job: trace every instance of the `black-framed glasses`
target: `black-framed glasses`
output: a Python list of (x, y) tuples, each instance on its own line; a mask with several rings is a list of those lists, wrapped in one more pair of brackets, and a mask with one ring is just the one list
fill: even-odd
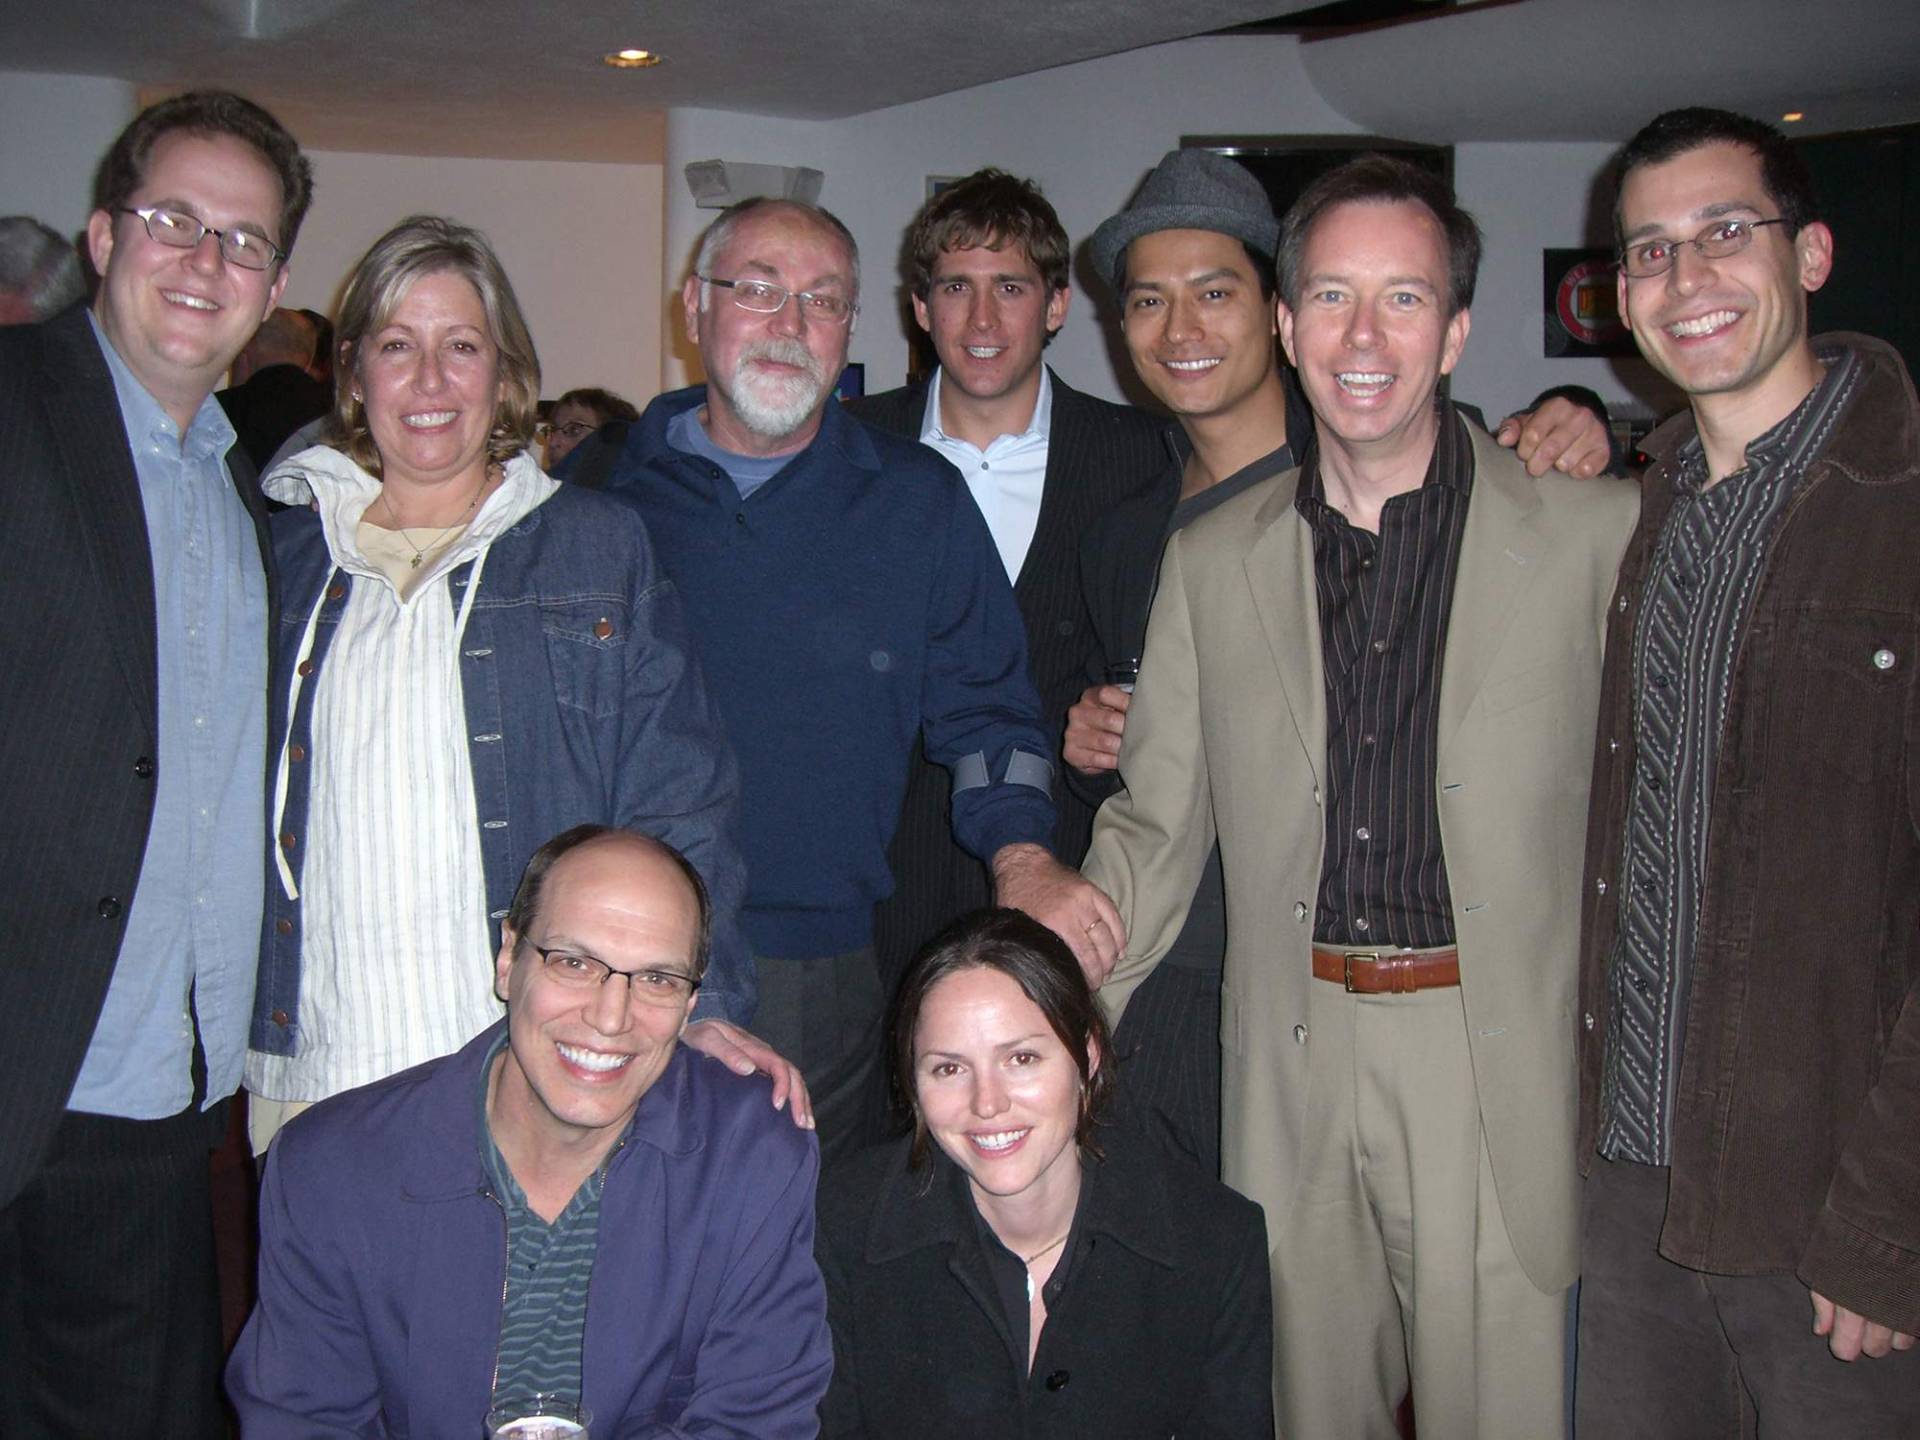
[(1660, 237), (1633, 242), (1619, 251), (1618, 264), (1629, 278), (1642, 279), (1662, 275), (1673, 267), (1681, 250), (1692, 246), (1701, 256), (1712, 259), (1725, 258), (1748, 248), (1758, 228), (1789, 223), (1783, 217), (1766, 219), (1729, 218), (1715, 221), (1691, 239), (1677, 240)]
[(205, 235), (213, 234), (217, 239), (222, 256), (227, 262), (248, 270), (265, 271), (284, 257), (284, 251), (260, 235), (232, 228), (221, 230), (209, 226), (190, 214), (161, 207), (131, 208), (121, 206), (121, 213), (134, 215), (141, 219), (150, 238), (169, 247), (187, 250), (197, 247)]
[(791, 298), (798, 303), (801, 314), (809, 320), (835, 324), (845, 323), (857, 308), (843, 295), (831, 292), (794, 291), (768, 282), (755, 279), (726, 280), (707, 276), (696, 276), (701, 282), (731, 290), (734, 305), (756, 314), (777, 314)]
[(558, 948), (542, 948), (524, 940), (523, 944), (542, 961), (543, 973), (557, 984), (586, 991), (603, 985), (614, 975), (627, 980), (630, 999), (649, 1005), (665, 1007), (681, 1005), (700, 988), (702, 981), (686, 974), (668, 970), (644, 969), (629, 971), (616, 969), (597, 957)]
[(549, 422), (542, 422), (535, 427), (535, 433), (539, 438), (544, 439), (557, 435), (577, 441), (594, 432), (598, 428), (593, 422), (576, 420), (557, 425)]

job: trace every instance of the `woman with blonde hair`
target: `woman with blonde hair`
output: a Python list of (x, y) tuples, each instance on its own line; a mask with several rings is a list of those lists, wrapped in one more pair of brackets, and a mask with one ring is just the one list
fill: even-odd
[(331, 443), (299, 452), (265, 478), (267, 494), (294, 507), (274, 519), (279, 609), (273, 700), (272, 853), (261, 965), (247, 1067), (256, 1151), (293, 1109), (458, 1049), (500, 1016), (491, 980), (499, 926), (527, 858), (553, 834), (587, 821), (630, 827), (673, 844), (700, 870), (715, 900), (715, 947), (688, 1040), (722, 1052), (734, 1068), (774, 1070), (776, 1104), (788, 1097), (786, 1066), (740, 1028), (753, 1008), (752, 964), (734, 923), (744, 872), (731, 833), (737, 794), (736, 768), (692, 653), (676, 592), (654, 558), (638, 514), (618, 500), (553, 482), (529, 455), (541, 376), (528, 328), (501, 265), (479, 232), (433, 216), (406, 219), (374, 244), (351, 277), (340, 305)]

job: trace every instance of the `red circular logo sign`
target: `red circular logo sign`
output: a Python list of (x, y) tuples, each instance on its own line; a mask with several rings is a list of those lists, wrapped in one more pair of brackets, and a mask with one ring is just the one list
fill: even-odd
[(1613, 341), (1626, 333), (1619, 319), (1613, 265), (1607, 260), (1588, 258), (1577, 263), (1562, 276), (1556, 289), (1555, 306), (1558, 319), (1572, 337), (1583, 344), (1598, 345)]

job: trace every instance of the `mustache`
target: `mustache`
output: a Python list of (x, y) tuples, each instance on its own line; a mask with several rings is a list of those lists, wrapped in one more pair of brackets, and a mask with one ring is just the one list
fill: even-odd
[(767, 360), (775, 363), (799, 367), (818, 382), (822, 379), (820, 364), (810, 351), (797, 339), (781, 337), (769, 337), (752, 343), (740, 353), (738, 363), (742, 365), (755, 360)]

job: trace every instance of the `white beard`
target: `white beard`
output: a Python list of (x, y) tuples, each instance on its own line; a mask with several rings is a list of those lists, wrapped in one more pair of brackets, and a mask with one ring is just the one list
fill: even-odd
[[(724, 393), (742, 423), (755, 434), (775, 440), (796, 431), (814, 414), (831, 382), (816, 359), (799, 340), (771, 338), (746, 347), (736, 359)], [(760, 371), (750, 363), (759, 358), (803, 368), (804, 374), (777, 378)]]

